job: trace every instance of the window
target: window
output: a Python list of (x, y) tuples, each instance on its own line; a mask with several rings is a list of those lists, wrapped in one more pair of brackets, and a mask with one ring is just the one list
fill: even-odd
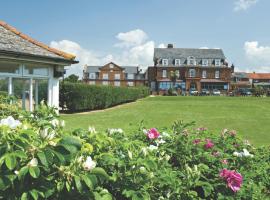
[(207, 73), (206, 70), (203, 70), (202, 73), (202, 78), (206, 78), (207, 77)]
[(220, 78), (220, 72), (219, 71), (215, 71), (215, 78)]
[(221, 64), (221, 63), (220, 59), (215, 59), (215, 66), (220, 66)]
[(114, 75), (115, 79), (116, 80), (120, 80), (120, 74), (116, 74)]
[(102, 84), (104, 85), (108, 85), (108, 81), (103, 81)]
[(175, 59), (175, 66), (180, 66), (181, 62), (180, 61), (182, 60), (179, 59)]
[(207, 59), (203, 59), (202, 62), (202, 66), (208, 66), (208, 60)]
[(20, 65), (16, 63), (12, 63), (6, 62), (1, 61), (0, 64), (0, 73), (11, 74), (19, 74), (20, 72)]
[(95, 85), (95, 81), (89, 81), (89, 85)]
[(196, 65), (196, 61), (194, 57), (192, 57), (192, 56), (188, 58), (188, 65)]
[(108, 74), (103, 74), (102, 78), (104, 79), (108, 79)]
[(162, 70), (162, 77), (165, 78), (167, 77), (167, 70)]
[(23, 74), (26, 75), (33, 75), (48, 76), (49, 71), (48, 68), (49, 67), (44, 66), (40, 66), (32, 65), (28, 64), (30, 65), (25, 65), (23, 69)]
[(195, 77), (196, 76), (196, 72), (195, 69), (190, 69), (189, 72), (189, 77)]
[(130, 86), (134, 86), (134, 82), (129, 81), (128, 83), (127, 81), (127, 85)]
[(0, 77), (0, 91), (2, 92), (6, 92), (7, 93), (8, 92), (9, 78), (7, 77)]
[(114, 81), (114, 86), (118, 86), (116, 87), (120, 86), (120, 81)]
[(134, 79), (134, 74), (128, 74), (127, 77), (127, 79)]
[(114, 68), (114, 64), (110, 64), (109, 67), (109, 68), (113, 69), (111, 68)]
[(90, 73), (89, 76), (90, 79), (95, 79), (95, 73)]
[(160, 82), (159, 85), (159, 89), (163, 90), (167, 90), (170, 89), (172, 85), (171, 82)]
[(176, 70), (175, 73), (177, 78), (181, 77), (180, 76), (180, 74), (179, 70)]
[(162, 64), (163, 66), (167, 66), (168, 64), (168, 59), (162, 59)]

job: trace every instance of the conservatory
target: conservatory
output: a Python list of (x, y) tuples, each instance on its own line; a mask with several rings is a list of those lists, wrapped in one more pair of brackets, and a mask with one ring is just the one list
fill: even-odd
[(45, 101), (50, 106), (58, 108), (59, 102), (59, 79), (64, 75), (64, 67), (79, 62), (75, 61), (75, 56), (63, 52), (49, 47), (41, 43), (18, 31), (14, 28), (4, 22), (0, 21), (0, 93), (6, 93), (9, 95), (14, 95), (23, 109), (33, 111), (41, 101)]

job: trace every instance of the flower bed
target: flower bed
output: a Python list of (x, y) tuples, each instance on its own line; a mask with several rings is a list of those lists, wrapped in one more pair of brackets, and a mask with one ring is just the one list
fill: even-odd
[(67, 133), (62, 127), (66, 124), (57, 118), (53, 110), (48, 108), (44, 105), (38, 110), (32, 113), (23, 112), (18, 109), (14, 113), (14, 106), (6, 105), (6, 115), (2, 116), (0, 124), (0, 171), (0, 199), (135, 199), (219, 199), (265, 199), (270, 198), (270, 151), (269, 147), (255, 148), (247, 142), (240, 139), (235, 131), (223, 130), (220, 135), (211, 133), (205, 128), (195, 129), (193, 124), (185, 124), (180, 121), (176, 121), (171, 128), (158, 129), (144, 127), (142, 123), (138, 129), (128, 133), (120, 128), (109, 129), (105, 132), (99, 132), (92, 126), (87, 130), (79, 129)]

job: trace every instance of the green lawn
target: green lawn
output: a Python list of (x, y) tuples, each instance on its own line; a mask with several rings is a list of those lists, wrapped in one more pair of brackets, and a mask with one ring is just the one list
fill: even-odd
[(148, 127), (155, 127), (160, 128), (166, 126), (170, 126), (177, 119), (181, 119), (186, 122), (195, 121), (198, 127), (203, 126), (219, 134), (223, 128), (235, 129), (244, 138), (248, 139), (255, 145), (270, 145), (270, 98), (240, 97), (149, 97), (130, 104), (126, 104), (121, 106), (103, 111), (95, 112), (85, 114), (65, 114), (61, 115), (62, 119), (66, 120), (67, 129), (82, 128), (88, 128), (89, 124), (95, 126), (97, 130), (104, 130), (108, 128), (120, 128), (127, 130), (137, 128), (140, 121), (144, 120), (144, 124)]

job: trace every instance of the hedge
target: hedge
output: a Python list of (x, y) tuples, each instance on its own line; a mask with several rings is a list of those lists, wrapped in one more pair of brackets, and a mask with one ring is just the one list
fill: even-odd
[(149, 88), (145, 87), (119, 87), (107, 86), (89, 85), (82, 83), (74, 83), (67, 82), (60, 84), (60, 106), (66, 110), (73, 112), (78, 111), (91, 110), (108, 108), (109, 107), (120, 104), (137, 100), (137, 99), (145, 97), (149, 95)]

